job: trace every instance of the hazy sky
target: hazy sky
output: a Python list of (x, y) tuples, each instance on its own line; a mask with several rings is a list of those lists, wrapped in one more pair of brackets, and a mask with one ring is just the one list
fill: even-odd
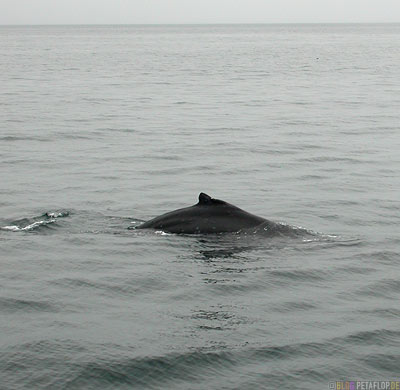
[(0, 0), (0, 24), (95, 24), (178, 23), (255, 23), (306, 22), (400, 22), (400, 0)]

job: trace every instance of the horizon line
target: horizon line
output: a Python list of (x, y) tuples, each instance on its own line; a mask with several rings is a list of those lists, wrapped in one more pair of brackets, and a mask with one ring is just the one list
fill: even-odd
[(357, 24), (361, 25), (374, 24), (376, 25), (381, 24), (400, 24), (400, 21), (396, 22), (359, 22), (352, 22), (348, 21), (346, 22), (217, 22), (211, 23), (207, 22), (187, 23), (14, 23), (6, 24), (0, 23), (0, 27), (5, 27), (24, 26), (28, 27), (39, 26), (212, 26), (235, 25), (322, 25), (336, 25)]

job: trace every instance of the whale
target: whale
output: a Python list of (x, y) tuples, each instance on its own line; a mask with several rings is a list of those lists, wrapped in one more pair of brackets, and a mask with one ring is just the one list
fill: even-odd
[(135, 228), (138, 229), (156, 229), (163, 232), (179, 234), (198, 234), (227, 233), (240, 232), (248, 229), (260, 227), (270, 228), (276, 224), (266, 219), (248, 212), (223, 200), (215, 199), (203, 192), (199, 194), (197, 205), (182, 208), (163, 214), (145, 222)]

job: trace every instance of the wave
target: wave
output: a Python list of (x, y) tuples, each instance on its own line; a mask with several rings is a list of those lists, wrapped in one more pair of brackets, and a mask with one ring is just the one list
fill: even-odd
[(0, 137), (0, 141), (7, 141), (11, 142), (16, 141), (36, 141), (47, 142), (51, 142), (51, 140), (49, 137), (33, 136), (17, 136), (14, 135), (10, 136), (4, 136)]
[[(119, 345), (102, 345), (102, 355), (97, 355), (90, 344), (85, 347), (81, 344), (68, 340), (64, 341), (43, 341), (21, 344), (6, 351), (6, 355), (18, 356), (18, 360), (22, 365), (17, 372), (9, 365), (8, 370), (26, 380), (24, 373), (32, 365), (36, 368), (28, 380), (32, 385), (43, 379), (44, 372), (51, 370), (57, 371), (62, 365), (64, 374), (62, 378), (47, 376), (50, 385), (56, 385), (51, 381), (63, 382), (63, 388), (83, 388), (87, 389), (98, 388), (112, 388), (128, 385), (134, 388), (157, 388), (168, 385), (178, 388), (185, 383), (199, 384), (213, 376), (229, 377), (233, 371), (247, 364), (251, 365), (256, 362), (270, 362), (301, 357), (319, 356), (328, 351), (334, 353), (337, 349), (328, 344), (310, 343), (295, 345), (275, 346), (226, 351), (200, 350), (149, 356), (131, 356), (136, 354), (133, 348), (126, 348)], [(66, 359), (70, 355), (75, 358)]]
[[(181, 389), (186, 388), (221, 388), (221, 383), (225, 384), (225, 388), (249, 388), (246, 384), (252, 382), (258, 385), (251, 388), (264, 388), (266, 378), (272, 376), (273, 382), (282, 381), (282, 377), (276, 369), (278, 364), (285, 368), (285, 377), (293, 383), (300, 379), (309, 381), (313, 385), (327, 380), (337, 368), (336, 356), (347, 355), (353, 344), (374, 338), (377, 346), (382, 340), (398, 338), (398, 332), (383, 330), (376, 330), (369, 332), (362, 332), (342, 338), (329, 339), (319, 342), (290, 343), (281, 345), (263, 345), (255, 347), (240, 347), (229, 349), (200, 348), (162, 354), (142, 354), (133, 346), (118, 344), (99, 344), (85, 343), (69, 340), (46, 340), (24, 343), (4, 349), (2, 358), (13, 363), (6, 365), (4, 373), (13, 380), (35, 388), (38, 383), (46, 383), (46, 388), (68, 388), (75, 389), (148, 388), (152, 389), (167, 388)], [(396, 372), (397, 354), (368, 354), (356, 357), (355, 353), (356, 360), (366, 366), (381, 370)], [(254, 375), (255, 369), (258, 374)]]
[(30, 312), (34, 311), (41, 312), (54, 312), (58, 311), (54, 305), (49, 303), (45, 301), (41, 301), (22, 299), (8, 298), (4, 297), (0, 297), (0, 312), (20, 312), (18, 311), (24, 312), (28, 311)]
[[(100, 388), (104, 389), (125, 388), (151, 389), (254, 388), (297, 388), (296, 384), (307, 382), (310, 388), (315, 388), (322, 383), (340, 375), (349, 376), (354, 369), (358, 373), (371, 368), (376, 373), (393, 374), (398, 366), (398, 356), (395, 349), (400, 334), (398, 330), (378, 327), (327, 337), (317, 341), (289, 342), (278, 343), (273, 341), (260, 344), (243, 340), (242, 344), (229, 348), (221, 347), (217, 344), (197, 348), (193, 347), (179, 352), (179, 345), (174, 346), (176, 351), (157, 351), (142, 350), (128, 339), (126, 343), (108, 343), (101, 341), (94, 343), (79, 338), (75, 340), (67, 339), (40, 340), (20, 343), (3, 348), (0, 363), (4, 369), (0, 377), (4, 386), (8, 388), (37, 388), (39, 384), (44, 388), (83, 389), (87, 390)], [(195, 313), (194, 319), (227, 320), (233, 318), (230, 312), (212, 312), (200, 310)], [(26, 305), (35, 307), (37, 302), (5, 299), (0, 302), (6, 302), (6, 306), (15, 303), (22, 308)], [(218, 330), (220, 328), (201, 326), (204, 332)], [(52, 306), (44, 305), (43, 310), (52, 310)], [(351, 361), (342, 366), (342, 358)], [(384, 352), (387, 346), (391, 347), (388, 352)]]
[(397, 346), (400, 335), (400, 331), (396, 330), (380, 329), (369, 331), (362, 331), (345, 336), (346, 337), (335, 338), (334, 341), (343, 345), (348, 345), (348, 344), (365, 346), (368, 345), (375, 345), (379, 346), (384, 345), (389, 346), (387, 345)]

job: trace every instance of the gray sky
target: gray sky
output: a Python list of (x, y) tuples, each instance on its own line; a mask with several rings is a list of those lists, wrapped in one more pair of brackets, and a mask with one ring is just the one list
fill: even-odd
[(0, 24), (89, 24), (186, 23), (250, 23), (315, 22), (400, 22), (400, 0), (0, 0)]

